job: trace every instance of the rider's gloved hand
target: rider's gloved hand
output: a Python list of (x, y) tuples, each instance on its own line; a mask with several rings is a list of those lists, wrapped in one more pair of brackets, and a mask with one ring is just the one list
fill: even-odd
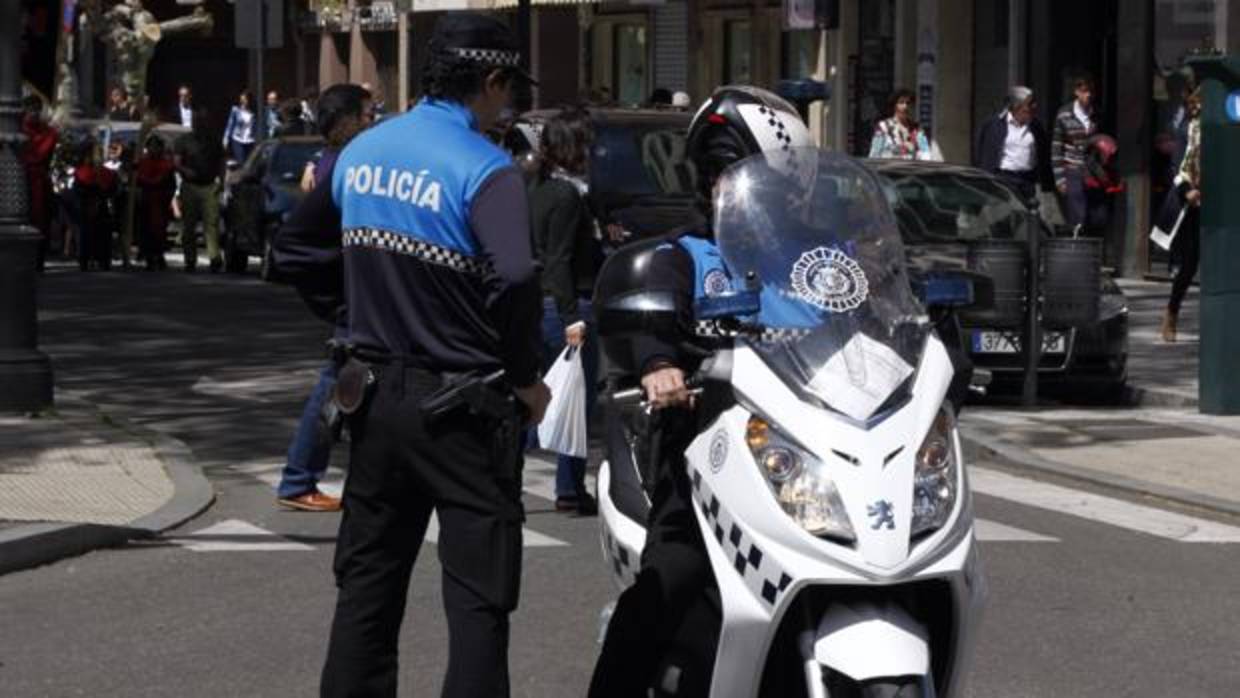
[(684, 372), (680, 368), (666, 364), (656, 367), (642, 376), (641, 383), (646, 395), (647, 400), (653, 409), (660, 409), (685, 406), (692, 407), (694, 400), (693, 396), (686, 385)]

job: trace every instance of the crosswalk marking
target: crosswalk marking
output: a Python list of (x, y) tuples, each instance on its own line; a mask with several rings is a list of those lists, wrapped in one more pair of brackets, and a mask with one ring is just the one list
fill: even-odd
[(303, 551), (314, 550), (312, 546), (290, 540), (253, 524), (241, 520), (229, 519), (180, 537), (167, 539), (167, 541), (194, 552), (259, 552), (282, 551)]
[(976, 519), (974, 523), (975, 536), (978, 541), (989, 542), (1060, 542), (1058, 538), (1047, 536), (985, 519)]
[[(280, 472), (284, 462), (267, 460), (236, 464), (230, 467), (231, 470), (251, 476), (275, 489), (281, 478)], [(552, 463), (550, 476), (539, 470), (526, 469), (526, 478), (534, 478), (536, 491), (527, 486), (524, 491), (554, 501), (554, 463)], [(523, 547), (559, 547), (570, 546), (567, 542), (523, 526)], [(343, 489), (343, 477), (339, 470), (329, 469), (322, 480), (318, 483), (319, 490), (327, 494), (340, 497)], [(433, 512), (424, 541), (437, 545), (439, 527), (437, 518)]]
[(975, 467), (970, 470), (970, 484), (975, 492), (1043, 509), (1050, 510), (1181, 542), (1204, 543), (1240, 543), (1240, 528), (1212, 521), (1011, 475), (988, 469)]

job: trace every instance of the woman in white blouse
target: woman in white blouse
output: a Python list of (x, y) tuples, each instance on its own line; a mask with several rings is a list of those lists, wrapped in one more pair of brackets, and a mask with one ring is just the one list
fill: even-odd
[(228, 151), (232, 160), (238, 163), (244, 163), (255, 144), (255, 113), (253, 107), (253, 96), (249, 90), (245, 90), (240, 93), (237, 103), (231, 108), (223, 137), (223, 145)]

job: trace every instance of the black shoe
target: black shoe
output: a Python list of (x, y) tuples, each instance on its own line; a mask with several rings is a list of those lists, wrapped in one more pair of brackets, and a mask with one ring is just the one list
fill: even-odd
[(223, 261), (219, 258), (215, 258), (210, 261), (209, 265), (209, 269), (212, 274), (219, 273), (223, 266)]
[(576, 515), (583, 517), (589, 517), (596, 516), (598, 512), (598, 508), (597, 503), (594, 497), (585, 493), (583, 493), (577, 496)]
[(576, 511), (578, 507), (578, 498), (574, 496), (569, 496), (565, 497), (557, 497), (555, 501), (555, 511), (563, 513), (568, 513)]

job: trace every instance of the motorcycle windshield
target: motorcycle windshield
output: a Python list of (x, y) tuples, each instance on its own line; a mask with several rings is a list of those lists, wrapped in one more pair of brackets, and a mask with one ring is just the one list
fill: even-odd
[(876, 178), (850, 157), (814, 148), (799, 148), (753, 156), (730, 167), (715, 188), (714, 227), (720, 251), (734, 278), (760, 288), (762, 336), (744, 340), (797, 395), (863, 422), (902, 400), (925, 346), (930, 323), (908, 284), (902, 243), (895, 218)]

